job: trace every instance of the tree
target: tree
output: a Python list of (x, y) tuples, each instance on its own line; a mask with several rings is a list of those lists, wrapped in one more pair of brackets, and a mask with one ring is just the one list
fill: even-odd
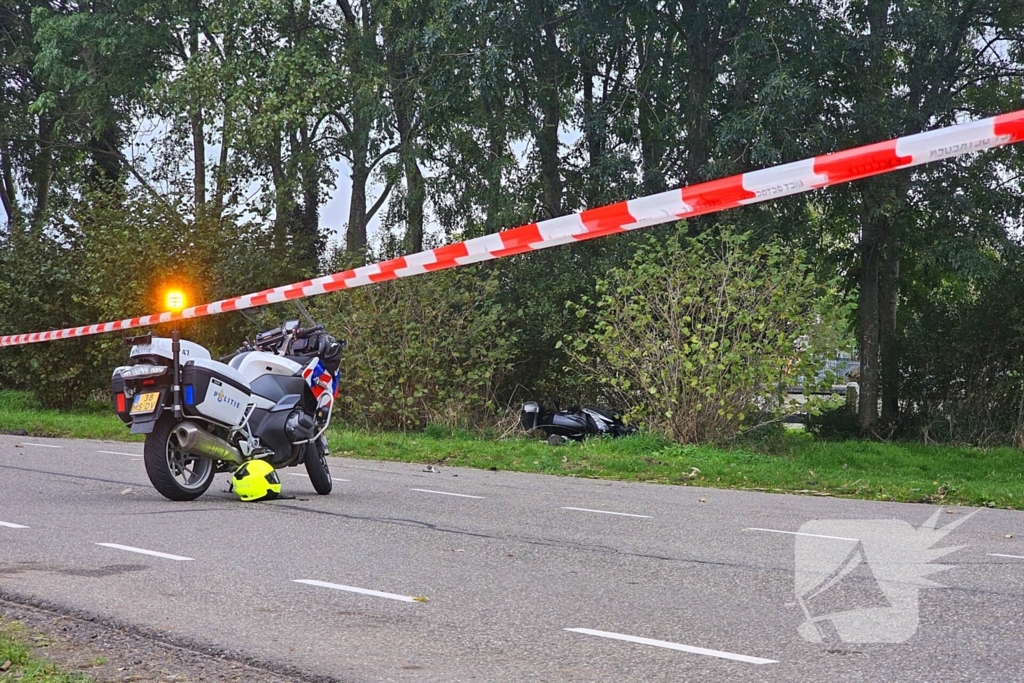
[[(996, 83), (1005, 82), (1017, 71), (1009, 51), (994, 47), (1011, 45), (1015, 39), (1009, 13), (999, 3), (971, 0), (902, 5), (886, 0), (868, 0), (848, 7), (830, 63), (839, 65), (828, 78), (829, 88), (852, 104), (837, 120), (836, 139), (840, 146), (865, 144), (955, 122), (964, 116), (976, 115), (975, 97)], [(859, 421), (862, 432), (869, 435), (877, 428), (879, 399), (886, 419), (895, 420), (899, 407), (899, 375), (896, 336), (902, 232), (899, 226), (915, 223), (903, 214), (911, 210), (911, 196), (928, 175), (904, 171), (860, 182), (847, 190), (834, 193), (834, 209), (853, 212), (859, 225), (857, 277), (859, 289), (858, 321), (861, 362)]]

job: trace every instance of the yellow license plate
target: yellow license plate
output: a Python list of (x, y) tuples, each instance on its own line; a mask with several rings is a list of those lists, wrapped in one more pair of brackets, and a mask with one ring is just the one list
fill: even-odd
[(156, 409), (158, 400), (161, 392), (148, 392), (150, 393), (137, 394), (134, 398), (130, 414), (139, 414), (152, 412)]

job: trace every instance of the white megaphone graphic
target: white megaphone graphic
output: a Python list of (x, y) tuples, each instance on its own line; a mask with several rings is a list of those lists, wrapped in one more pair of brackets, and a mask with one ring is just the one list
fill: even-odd
[[(804, 639), (813, 642), (829, 641), (831, 630), (845, 643), (902, 643), (915, 635), (919, 624), (919, 589), (943, 586), (924, 577), (951, 567), (929, 563), (965, 546), (931, 548), (980, 509), (941, 528), (934, 528), (943, 510), (939, 510), (918, 529), (904, 521), (893, 519), (861, 520), (816, 520), (805, 523), (796, 537), (796, 562), (795, 593), (806, 619), (797, 630)], [(867, 569), (888, 606), (862, 607), (813, 616), (810, 602), (830, 590), (859, 568), (858, 576), (862, 577)]]

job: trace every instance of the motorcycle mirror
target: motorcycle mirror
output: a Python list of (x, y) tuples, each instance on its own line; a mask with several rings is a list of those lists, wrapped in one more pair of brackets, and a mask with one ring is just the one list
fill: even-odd
[(131, 347), (138, 345), (147, 345), (152, 343), (152, 333), (150, 332), (145, 334), (136, 336), (128, 337), (123, 340), (125, 345)]

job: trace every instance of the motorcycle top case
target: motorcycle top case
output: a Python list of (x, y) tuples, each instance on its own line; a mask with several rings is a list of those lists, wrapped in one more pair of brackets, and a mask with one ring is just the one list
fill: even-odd
[(251, 389), (239, 371), (225, 364), (210, 360), (194, 359), (186, 362), (182, 368), (181, 378), (183, 395), (184, 410), (186, 414), (200, 416), (228, 426), (237, 426), (241, 423), (251, 396)]

